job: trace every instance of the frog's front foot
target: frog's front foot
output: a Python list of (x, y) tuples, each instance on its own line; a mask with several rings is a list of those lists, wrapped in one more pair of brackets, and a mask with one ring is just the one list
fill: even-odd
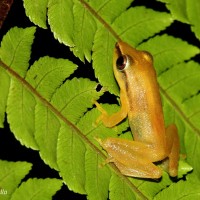
[(94, 103), (99, 111), (101, 112), (101, 114), (97, 119), (95, 122), (96, 126), (97, 125), (102, 121), (105, 125), (106, 123), (106, 119), (110, 116), (108, 114), (96, 100)]

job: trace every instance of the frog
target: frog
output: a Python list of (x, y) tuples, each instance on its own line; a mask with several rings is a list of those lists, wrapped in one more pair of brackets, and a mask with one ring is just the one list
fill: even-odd
[(111, 128), (114, 127), (128, 117), (129, 125), (134, 139), (132, 140), (110, 137), (103, 139), (98, 138), (98, 141), (102, 148), (107, 152), (108, 156), (106, 163), (112, 162), (123, 175), (131, 177), (157, 179), (162, 177), (163, 169), (158, 164), (163, 163), (168, 172), (171, 177), (176, 177), (178, 172), (178, 165), (180, 148), (178, 132), (176, 125), (172, 124), (165, 128), (164, 116), (162, 108), (161, 95), (160, 97), (159, 86), (155, 69), (153, 65), (153, 58), (150, 52), (138, 50), (127, 43), (119, 40), (115, 45), (113, 59), (113, 70), (115, 78), (119, 86), (120, 92), (120, 110), (110, 115), (102, 107), (98, 102), (95, 103), (101, 114), (97, 120), (97, 123), (103, 122), (104, 126)]

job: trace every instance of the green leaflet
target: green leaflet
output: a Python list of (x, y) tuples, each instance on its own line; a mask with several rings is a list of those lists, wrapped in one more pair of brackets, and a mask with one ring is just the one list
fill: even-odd
[(138, 49), (142, 50), (146, 50), (150, 52), (153, 56), (154, 60), (154, 66), (157, 72), (158, 77), (162, 72), (164, 72), (169, 68), (178, 63), (188, 60), (192, 57), (193, 57), (200, 52), (199, 48), (195, 46), (191, 45), (186, 42), (181, 40), (181, 39), (166, 35), (161, 35), (163, 36), (157, 36), (148, 41), (143, 43), (137, 47)]
[(44, 179), (39, 179), (33, 178), (35, 179), (30, 179), (27, 181), (22, 183), (19, 188), (18, 187), (12, 195), (11, 200), (30, 199), (51, 199), (52, 196), (60, 189), (62, 185), (62, 181), (57, 179), (48, 179), (50, 178)]
[[(186, 117), (196, 126), (198, 126), (197, 119), (199, 119), (199, 115), (198, 114), (199, 108), (195, 106), (195, 102), (199, 102), (200, 98), (200, 95), (198, 94), (199, 90), (199, 86), (200, 70), (199, 71), (200, 66), (199, 64), (192, 61), (190, 61), (190, 62), (177, 64), (169, 69), (164, 73), (159, 76), (159, 82), (161, 85), (164, 91), (173, 98), (175, 102), (179, 105), (181, 110), (185, 113)], [(180, 88), (185, 88), (185, 90), (184, 91), (177, 89)]]
[(164, 2), (166, 3), (166, 7), (171, 11), (171, 15), (172, 14), (174, 18), (184, 23), (189, 23), (187, 12), (187, 0), (175, 0), (177, 1), (169, 0), (156, 0), (159, 1)]
[(32, 2), (34, 1), (28, 0), (23, 0), (26, 13), (27, 16), (29, 16), (30, 20), (37, 25), (42, 28), (47, 29), (46, 21), (46, 17), (47, 11), (48, 0), (36, 1)]
[[(144, 40), (150, 37), (156, 33), (159, 32), (169, 26), (173, 21), (172, 17), (167, 13), (162, 12), (158, 12), (151, 9), (148, 9), (142, 6), (138, 6), (138, 7), (131, 8), (122, 14), (114, 21), (113, 26), (114, 29), (122, 39), (129, 43), (135, 47), (136, 46)], [(124, 23), (124, 19), (126, 19), (126, 23)]]
[[(31, 146), (32, 148), (37, 149), (37, 145), (33, 139), (34, 125), (33, 116), (29, 113), (28, 109), (29, 105), (33, 103), (34, 99), (32, 99), (31, 95), (27, 94), (27, 98), (23, 101), (21, 101), (26, 95), (26, 90), (23, 94), (23, 89), (19, 83), (15, 80), (11, 80), (5, 72), (1, 67), (0, 73), (2, 78), (0, 83), (3, 90), (3, 94), (1, 102), (1, 111), (0, 115), (2, 120), (4, 119), (6, 105), (7, 103), (7, 113), (14, 113), (8, 116), (10, 122), (11, 120), (11, 130), (16, 130), (16, 137), (20, 140), (19, 134), (22, 134), (26, 139), (24, 140), (29, 140), (29, 144), (25, 144), (28, 146)], [(29, 64), (28, 64), (30, 57), (31, 45), (33, 41), (35, 30), (35, 28), (30, 28), (24, 29), (15, 28), (11, 29), (5, 37), (3, 38), (1, 46), (0, 55), (1, 60), (5, 62), (6, 64), (10, 66), (20, 75), (24, 77), (28, 68)], [(23, 123), (24, 116), (28, 119), (28, 123)], [(19, 120), (17, 123), (12, 116), (16, 116)], [(21, 109), (25, 106), (23, 104), (27, 105), (26, 109)], [(3, 85), (5, 81), (5, 86)], [(9, 91), (14, 91), (10, 93)], [(3, 124), (3, 121), (0, 122)], [(19, 109), (20, 107), (20, 113)], [(24, 112), (24, 114), (21, 113)]]
[(5, 115), (6, 105), (8, 94), (9, 87), (10, 83), (10, 79), (8, 75), (0, 68), (0, 85), (1, 91), (0, 106), (0, 128), (3, 128), (4, 127), (4, 123), (3, 125), (5, 118), (4, 120)]
[[(144, 195), (150, 199), (154, 199), (152, 198), (158, 193), (164, 188), (165, 188), (172, 183), (172, 179), (171, 181), (169, 175), (165, 172), (163, 172), (163, 174), (162, 179), (158, 182), (154, 181), (150, 182), (146, 181), (141, 182), (140, 180), (140, 184), (138, 186), (138, 190), (140, 190), (143, 194)], [(132, 181), (135, 182), (135, 180)]]
[[(15, 27), (10, 30), (3, 38), (2, 42), (1, 43), (0, 55), (0, 59), (5, 62), (8, 66), (10, 66), (14, 69), (23, 77), (24, 77), (29, 66), (29, 63), (31, 51), (31, 46), (33, 42), (34, 36), (36, 29), (35, 27), (26, 28), (24, 31), (24, 29)], [(23, 58), (23, 59), (20, 58), (24, 57)]]
[[(91, 7), (104, 19), (108, 22), (113, 22), (115, 19), (117, 17), (128, 8), (133, 0), (128, 0), (118, 1), (114, 0), (108, 1), (100, 0), (98, 1), (92, 1), (88, 2)], [(83, 1), (79, 1), (83, 4), (85, 2)]]
[(103, 167), (101, 167), (101, 163), (102, 164), (104, 160), (100, 157), (102, 156), (98, 154), (91, 149), (89, 147), (88, 149), (85, 156), (86, 162), (85, 166), (86, 174), (86, 182), (85, 186), (88, 196), (89, 199), (98, 199), (96, 200), (107, 199), (108, 197), (108, 191), (110, 179), (110, 171), (107, 166)]
[(122, 179), (120, 179), (117, 175), (113, 174), (112, 175), (110, 182), (110, 199), (120, 200), (121, 199), (132, 200), (136, 199), (136, 198), (135, 194), (131, 191), (130, 187), (127, 186), (126, 182)]
[(199, 14), (200, 4), (199, 0), (175, 0), (177, 1), (169, 0), (157, 0), (160, 1), (165, 2), (167, 7), (170, 11), (174, 17), (176, 19), (184, 23), (187, 23), (191, 25), (191, 29), (199, 40), (200, 38), (200, 33), (199, 22), (200, 18)]
[[(114, 131), (111, 130), (101, 125), (94, 125), (94, 119), (96, 119), (99, 115), (99, 113), (95, 108), (83, 116), (77, 125), (81, 131), (83, 131), (88, 140), (90, 140), (94, 145), (95, 143), (95, 149), (90, 146), (86, 145), (85, 160), (85, 189), (89, 199), (107, 199), (108, 197), (108, 190), (110, 182), (111, 174), (110, 170), (108, 165), (103, 165), (103, 164), (105, 157), (100, 150), (101, 148), (95, 138), (99, 136), (104, 137), (110, 136), (114, 134)], [(85, 126), (86, 123), (88, 123), (88, 126)]]
[[(80, 60), (84, 61), (84, 56), (90, 63), (91, 59), (91, 51), (93, 43), (94, 37), (96, 30), (96, 23), (94, 19), (91, 15), (92, 14), (88, 13), (86, 9), (84, 9), (82, 5), (78, 3), (76, 3), (73, 8), (74, 18), (74, 43), (77, 45), (72, 48), (74, 55), (80, 58)], [(85, 38), (90, 38), (90, 40), (85, 40)]]
[(11, 79), (11, 83), (7, 104), (7, 115), (8, 121), (10, 124), (10, 128), (15, 134), (15, 136), (20, 142), (28, 147), (30, 147), (33, 149), (38, 149), (37, 143), (36, 142), (34, 138), (35, 125), (34, 120), (34, 110), (36, 102), (35, 99), (30, 92), (27, 91), (22, 84), (15, 80)]
[[(107, 90), (114, 94), (119, 94), (119, 90), (114, 77), (112, 66), (112, 62), (113, 50), (115, 42), (114, 38), (112, 37), (111, 37), (110, 33), (103, 28), (100, 28), (97, 32), (94, 39), (95, 39), (95, 42), (93, 48), (93, 52), (92, 56), (93, 62), (93, 67), (95, 71), (95, 75), (98, 79), (100, 83), (104, 86), (105, 90)], [(102, 37), (103, 39), (103, 44), (102, 41)]]
[(50, 100), (58, 87), (63, 84), (63, 81), (73, 73), (77, 68), (75, 64), (70, 61), (66, 59), (57, 59), (46, 56), (41, 58), (33, 64), (27, 74), (26, 79), (40, 94), (48, 100)]
[(187, 7), (188, 17), (190, 21), (191, 26), (191, 30), (195, 33), (196, 37), (200, 40), (200, 33), (199, 22), (200, 18), (199, 14), (200, 2), (197, 0), (193, 0), (191, 1), (187, 0)]
[(6, 194), (1, 194), (1, 198), (3, 195), (3, 199), (7, 199), (6, 200), (11, 198), (12, 194), (18, 186), (23, 178), (27, 175), (30, 170), (31, 170), (32, 164), (25, 162), (11, 162), (0, 160), (0, 188), (1, 190), (6, 192)]
[(168, 188), (158, 194), (154, 199), (156, 200), (178, 199), (182, 199), (187, 200), (191, 199), (198, 200), (200, 196), (200, 187), (199, 183), (195, 182), (189, 182), (179, 181), (179, 182), (175, 184), (175, 183), (173, 184)]
[(78, 135), (72, 130), (63, 123), (61, 123), (61, 125), (58, 137), (56, 153), (57, 159), (57, 163), (60, 170), (60, 176), (61, 176), (68, 187), (75, 192), (82, 194), (86, 194), (85, 187), (85, 156), (86, 148), (84, 143)]
[(66, 1), (58, 0), (49, 0), (48, 3), (48, 21), (50, 25), (50, 27), (53, 33), (55, 38), (59, 40), (58, 41), (65, 44), (66, 45), (70, 46), (74, 46), (73, 37), (73, 12), (72, 14), (73, 6), (73, 1), (71, 0), (64, 0)]

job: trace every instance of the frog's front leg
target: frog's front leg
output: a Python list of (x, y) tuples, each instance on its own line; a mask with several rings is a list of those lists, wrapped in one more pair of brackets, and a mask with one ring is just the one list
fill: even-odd
[(124, 119), (127, 117), (128, 109), (128, 107), (127, 98), (125, 94), (121, 92), (120, 95), (121, 107), (119, 111), (111, 115), (108, 115), (108, 114), (101, 106), (98, 102), (95, 102), (95, 104), (97, 108), (101, 113), (100, 117), (97, 119), (96, 123), (99, 123), (99, 121), (102, 121), (105, 126), (108, 127), (113, 127), (119, 123)]
[(168, 161), (168, 169), (170, 176), (174, 177), (177, 176), (178, 172), (178, 168), (179, 152), (180, 147), (178, 133), (176, 126), (173, 124), (166, 128), (166, 135), (167, 143)]
[(162, 175), (162, 169), (154, 164), (153, 162), (155, 162), (154, 158), (153, 158), (156, 151), (153, 147), (147, 144), (140, 142), (136, 141), (132, 141), (124, 139), (114, 138), (108, 138), (102, 141), (99, 138), (98, 140), (100, 144), (107, 152), (109, 156), (106, 162), (113, 162), (117, 167), (123, 175), (129, 176), (132, 177), (153, 178), (160, 178)]

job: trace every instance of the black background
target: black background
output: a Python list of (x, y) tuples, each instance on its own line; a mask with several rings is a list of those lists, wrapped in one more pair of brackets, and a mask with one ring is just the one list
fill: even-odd
[[(16, 140), (13, 134), (10, 130), (5, 118), (5, 128), (0, 130), (0, 159), (4, 160), (13, 161), (25, 161), (29, 162), (33, 164), (32, 170), (30, 172), (25, 178), (26, 181), (29, 178), (60, 178), (57, 171), (53, 170), (43, 162), (40, 158), (38, 151), (34, 151), (23, 146)], [(71, 52), (68, 47), (65, 46), (54, 39), (53, 35), (49, 29), (45, 30), (37, 27), (34, 43), (32, 47), (32, 56), (30, 62), (30, 66), (36, 60), (43, 56), (47, 55), (58, 58), (68, 58), (80, 66), (83, 65)], [(31, 26), (34, 26), (25, 15), (25, 11), (23, 7), (23, 0), (15, 0), (8, 15), (0, 31), (0, 40), (2, 40), (3, 35), (12, 27), (16, 26), (24, 28)], [(188, 42), (197, 46), (200, 46), (199, 42), (191, 31), (190, 26), (179, 22), (175, 21), (165, 32), (176, 37), (179, 37)], [(62, 189), (56, 193), (53, 199), (73, 199), (81, 200), (86, 199), (86, 196), (73, 193), (73, 192), (68, 190), (67, 186), (63, 185)], [(167, 11), (165, 5), (154, 0), (135, 0), (132, 4), (132, 6), (141, 5), (160, 11)], [(79, 67), (74, 76), (88, 77), (91, 79), (95, 80), (93, 72), (91, 69), (91, 64), (87, 63), (83, 67)], [(104, 99), (110, 99), (114, 97), (107, 95)], [(194, 59), (199, 62), (200, 60), (199, 56), (196, 56)], [(104, 101), (103, 97), (101, 101)]]

